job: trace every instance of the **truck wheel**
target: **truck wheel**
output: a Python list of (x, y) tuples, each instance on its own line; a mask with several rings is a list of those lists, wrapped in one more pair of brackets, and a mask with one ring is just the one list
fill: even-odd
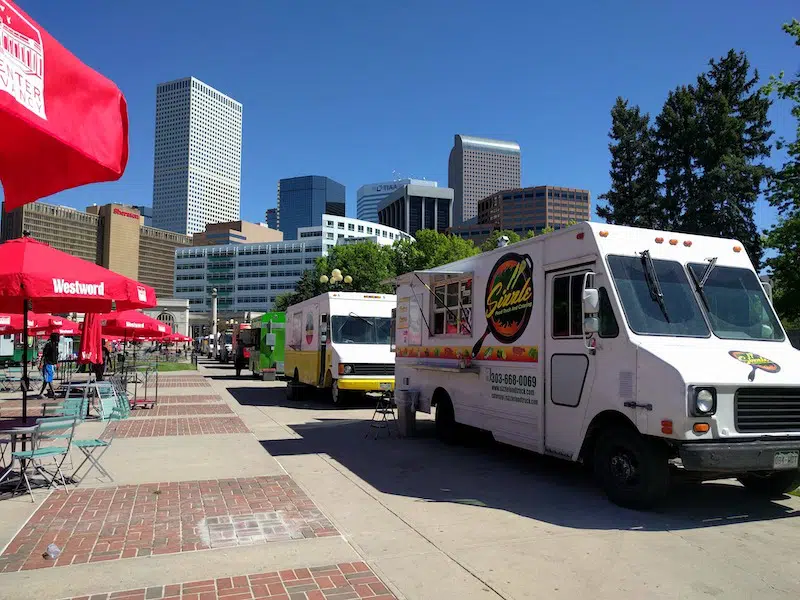
[(626, 428), (614, 428), (603, 432), (597, 442), (594, 458), (594, 468), (595, 474), (609, 499), (616, 504), (626, 508), (641, 509), (651, 508), (665, 498), (669, 490), (670, 478), (668, 459), (665, 452), (634, 430)]
[(440, 397), (436, 405), (435, 422), (436, 435), (442, 441), (448, 444), (454, 444), (457, 440), (458, 425), (455, 420), (453, 407), (449, 397)]
[(299, 376), (296, 369), (294, 375), (287, 383), (286, 391), (287, 399), (291, 401), (299, 401), (301, 393), (301, 385), (302, 385), (299, 381)]
[(765, 476), (753, 475), (747, 475), (739, 478), (740, 483), (750, 491), (769, 498), (779, 498), (792, 491), (800, 487), (800, 470), (789, 470), (789, 471), (773, 473)]
[(339, 388), (338, 384), (338, 380), (333, 380), (331, 387), (331, 398), (334, 406), (339, 407), (343, 405), (344, 394)]

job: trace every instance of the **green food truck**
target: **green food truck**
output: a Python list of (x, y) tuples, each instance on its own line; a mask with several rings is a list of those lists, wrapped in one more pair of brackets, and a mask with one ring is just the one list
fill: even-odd
[(284, 375), (285, 312), (269, 312), (251, 320), (251, 327), (250, 331), (254, 341), (259, 340), (253, 346), (250, 353), (249, 366), (255, 377), (263, 380), (272, 379)]

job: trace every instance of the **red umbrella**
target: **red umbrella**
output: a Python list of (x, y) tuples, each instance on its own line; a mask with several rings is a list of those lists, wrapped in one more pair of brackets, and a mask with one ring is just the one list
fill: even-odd
[(89, 363), (98, 364), (102, 361), (103, 357), (102, 346), (101, 315), (94, 313), (87, 313), (81, 326), (81, 337), (80, 348), (78, 354), (78, 363), (83, 364)]
[(100, 312), (112, 310), (115, 302), (118, 309), (125, 309), (156, 306), (156, 299), (154, 289), (95, 264), (67, 254), (26, 236), (0, 244), (0, 311), (16, 312), (22, 309), (24, 330), (23, 345), (23, 419), (27, 418), (27, 364), (28, 360), (27, 331), (27, 315), (30, 310), (42, 312)]
[(163, 338), (162, 337), (162, 341), (171, 342), (188, 342), (192, 341), (192, 338), (176, 332), (168, 335)]
[(152, 288), (95, 264), (67, 254), (28, 237), (24, 237), (0, 244), (0, 311), (19, 312), (22, 308), (22, 300), (26, 299), (30, 301), (28, 309), (40, 312), (106, 312), (112, 310), (112, 302), (116, 301), (117, 308), (122, 310), (156, 306), (156, 296)]
[(48, 320), (48, 327), (36, 334), (44, 336), (53, 333), (65, 336), (73, 336), (80, 335), (80, 324), (67, 318), (49, 315), (45, 315)]
[(10, 0), (0, 0), (0, 124), (0, 177), (4, 190), (6, 211), (61, 191), (90, 183), (117, 180), (124, 172), (128, 157), (128, 123), (126, 102), (120, 90), (110, 81), (83, 64)]
[(161, 338), (169, 334), (170, 330), (169, 326), (162, 322), (139, 311), (133, 310), (106, 314), (101, 316), (102, 322), (102, 330), (104, 334), (121, 335), (126, 338), (142, 338), (146, 337)]
[[(23, 320), (23, 314), (18, 314), (1, 313), (0, 316), (0, 334), (4, 335), (21, 333), (26, 330)], [(36, 332), (45, 330), (49, 324), (49, 315), (38, 315), (28, 311), (27, 318), (27, 329)]]

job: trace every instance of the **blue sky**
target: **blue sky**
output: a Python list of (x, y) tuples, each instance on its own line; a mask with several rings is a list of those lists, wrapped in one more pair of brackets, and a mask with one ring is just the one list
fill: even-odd
[[(447, 157), (455, 133), (514, 140), (521, 144), (523, 185), (548, 184), (588, 188), (594, 198), (608, 188), (610, 106), (620, 94), (655, 115), (670, 88), (693, 81), (711, 57), (721, 56), (731, 48), (745, 50), (762, 75), (800, 68), (800, 54), (779, 26), (800, 14), (796, 0), (718, 0), (654, 2), (560, 2), (445, 0), (390, 2), (383, 0), (229, 0), (224, 3), (196, 0), (113, 2), (106, 0), (19, 0), (19, 5), (79, 58), (116, 82), (128, 99), (130, 123), (130, 159), (126, 173), (119, 182), (90, 185), (45, 200), (81, 208), (94, 202), (151, 203), (155, 89), (157, 82), (193, 75), (243, 103), (242, 218), (263, 221), (264, 209), (274, 206), (278, 178), (307, 174), (327, 175), (347, 185), (348, 214), (355, 217), (355, 192), (361, 184), (392, 179), (393, 173), (447, 182)], [(773, 110), (773, 128), (791, 136), (793, 125), (786, 106)], [(757, 214), (758, 225), (767, 226), (775, 216), (763, 200)]]

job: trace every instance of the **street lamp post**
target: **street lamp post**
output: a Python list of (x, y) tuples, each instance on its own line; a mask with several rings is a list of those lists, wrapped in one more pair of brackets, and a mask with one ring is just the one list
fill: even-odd
[(212, 359), (216, 357), (217, 351), (217, 299), (218, 293), (216, 288), (213, 288), (211, 292), (212, 304), (212, 313), (211, 317), (212, 323), (212, 346), (211, 344), (212, 352)]

